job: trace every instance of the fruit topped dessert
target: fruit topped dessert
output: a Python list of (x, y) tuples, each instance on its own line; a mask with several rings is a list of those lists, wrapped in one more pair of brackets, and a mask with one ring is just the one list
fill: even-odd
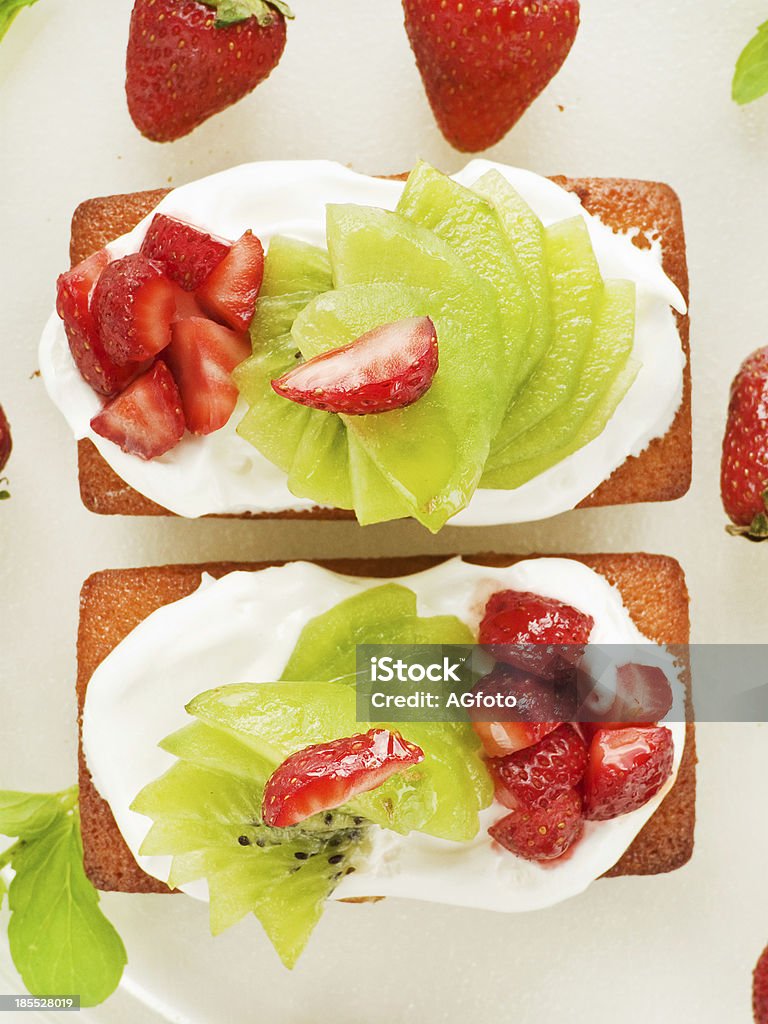
[[(571, 559), (532, 559), (499, 569), (454, 559), (422, 572), (393, 579), (345, 576), (305, 562), (205, 578), (198, 590), (151, 613), (96, 666), (84, 692), (82, 796), (86, 866), (97, 884), (130, 890), (136, 872), (160, 892), (168, 885), (210, 902), (211, 931), (218, 933), (254, 913), (286, 964), (293, 965), (322, 915), (325, 900), (393, 895), (506, 911), (541, 908), (577, 894), (616, 864), (671, 790), (681, 763), (687, 730), (679, 714), (672, 724), (655, 724), (684, 698), (674, 663), (638, 631), (616, 589), (592, 568)], [(499, 686), (499, 673), (520, 698), (516, 721), (482, 721), (474, 712), (448, 720), (414, 719), (364, 720), (357, 686), (357, 645), (474, 645), (481, 642), (489, 671), (466, 696)], [(616, 668), (599, 724), (573, 721), (594, 645), (629, 645), (633, 660)], [(102, 808), (108, 805), (128, 848), (118, 859)], [(83, 787), (91, 778), (98, 792), (96, 812)], [(118, 882), (107, 881), (120, 864)]]
[(132, 232), (90, 257), (59, 278), (58, 314), (43, 336), (41, 357), (46, 384), (79, 436), (89, 438), (120, 478), (159, 505), (183, 515), (352, 510), (362, 525), (412, 516), (434, 533), (450, 522), (467, 525), (541, 518), (576, 506), (620, 465), (668, 430), (682, 402), (685, 359), (672, 310), (685, 311), (683, 297), (661, 268), (657, 248), (640, 249), (587, 213), (576, 195), (531, 173), (476, 160), (452, 178), (421, 162), (404, 183), (364, 177), (329, 163), (251, 164), (175, 190)]

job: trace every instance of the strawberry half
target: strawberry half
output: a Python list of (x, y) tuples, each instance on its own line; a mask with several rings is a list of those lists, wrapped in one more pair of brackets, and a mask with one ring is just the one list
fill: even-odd
[(72, 356), (82, 377), (95, 391), (108, 397), (120, 392), (140, 370), (139, 366), (119, 366), (107, 354), (101, 341), (92, 309), (92, 296), (98, 280), (110, 261), (106, 250), (101, 250), (58, 277), (56, 309), (63, 322)]
[(271, 384), (276, 393), (294, 402), (314, 408), (347, 415), (370, 415), (406, 407), (421, 398), (430, 387), (438, 368), (438, 343), (434, 325), (429, 317), (415, 317), (376, 327), (351, 343), (324, 353), (296, 367)]
[(759, 959), (753, 974), (753, 989), (752, 994), (753, 1012), (755, 1024), (768, 1024), (768, 948), (766, 948)]
[(163, 360), (157, 360), (153, 366), (126, 388), (124, 392), (113, 399), (90, 421), (93, 431), (118, 445), (125, 452), (149, 460), (164, 454), (178, 444), (184, 434), (185, 424), (179, 392), (172, 375)]
[(256, 301), (262, 284), (264, 268), (264, 252), (260, 241), (248, 230), (240, 239), (231, 246), (227, 255), (217, 266), (197, 291), (197, 299), (209, 315), (235, 330), (247, 331), (253, 318)]
[(587, 761), (587, 746), (579, 734), (569, 723), (560, 726), (534, 745), (502, 758), (492, 758), (487, 761), (489, 772), (494, 780), (496, 797), (502, 804), (512, 809), (541, 806), (556, 794), (577, 788), (585, 773)]
[(551, 861), (563, 856), (583, 832), (584, 820), (581, 796), (576, 788), (555, 793), (552, 798), (532, 807), (520, 806), (488, 829), (489, 835), (505, 849), (523, 858), (534, 861)]
[(486, 647), (495, 659), (546, 679), (554, 679), (564, 672), (568, 673), (580, 661), (594, 625), (594, 618), (565, 603), (528, 592), (505, 590), (494, 593), (487, 602), (479, 630), (479, 642)]
[(615, 702), (611, 710), (611, 717), (614, 722), (658, 722), (668, 714), (673, 704), (673, 694), (668, 678), (662, 669), (658, 666), (630, 663), (616, 667), (617, 689)]
[(136, 126), (147, 138), (161, 142), (171, 141), (187, 134), (208, 118), (240, 100), (266, 78), (278, 63), (284, 49), (286, 36), (285, 17), (293, 17), (284, 0), (178, 0), (135, 0), (132, 12), (126, 62), (126, 92), (129, 111)]
[(172, 340), (165, 357), (179, 388), (187, 427), (192, 433), (206, 435), (225, 425), (234, 410), (238, 396), (238, 390), (231, 377), (232, 372), (252, 351), (248, 335), (239, 333), (205, 318), (194, 317), (176, 322), (172, 328)]
[(592, 737), (584, 783), (585, 817), (590, 820), (607, 820), (632, 811), (642, 806), (659, 791), (672, 773), (674, 746), (670, 730), (664, 727), (631, 726), (621, 729), (598, 729)]
[(265, 786), (261, 815), (267, 825), (281, 827), (294, 825), (317, 813), (338, 807), (357, 795), (376, 788), (392, 775), (424, 760), (424, 752), (397, 733), (382, 729), (372, 729), (366, 733), (307, 747), (292, 755), (275, 770)]
[(579, 24), (579, 0), (438, 0), (403, 0), (406, 29), (433, 113), (445, 138), (459, 150), (476, 152), (494, 145), (508, 132), (561, 67), (573, 43)]
[(734, 525), (728, 527), (729, 532), (755, 540), (768, 539), (768, 345), (752, 353), (743, 363), (731, 386), (727, 423), (722, 449), (721, 474), (721, 493), (724, 509)]
[(152, 358), (170, 343), (170, 326), (176, 311), (174, 286), (164, 275), (162, 269), (139, 252), (115, 261), (104, 269), (95, 287), (92, 300), (92, 310), (102, 344), (109, 357), (118, 365), (142, 362)]
[(145, 257), (160, 266), (167, 277), (189, 292), (198, 288), (227, 255), (230, 249), (230, 244), (175, 218), (162, 214), (156, 214), (150, 225), (140, 250)]

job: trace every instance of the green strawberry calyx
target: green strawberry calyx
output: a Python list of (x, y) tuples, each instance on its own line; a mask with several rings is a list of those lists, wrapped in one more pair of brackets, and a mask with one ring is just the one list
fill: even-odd
[(768, 540), (768, 487), (762, 494), (762, 499), (765, 507), (765, 511), (761, 511), (755, 515), (751, 523), (747, 526), (728, 525), (726, 528), (728, 533), (735, 536), (743, 536), (750, 540), (757, 542), (757, 541)]
[(289, 19), (293, 19), (294, 15), (288, 4), (283, 0), (201, 0), (205, 5), (216, 9), (216, 27), (224, 27), (255, 17), (261, 26), (267, 26), (273, 24), (275, 12)]

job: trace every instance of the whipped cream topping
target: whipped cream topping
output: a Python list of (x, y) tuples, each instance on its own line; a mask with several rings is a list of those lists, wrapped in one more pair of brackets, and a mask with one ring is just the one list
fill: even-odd
[[(603, 432), (585, 447), (514, 491), (477, 490), (467, 507), (451, 520), (452, 525), (476, 526), (531, 521), (553, 516), (576, 506), (631, 455), (639, 455), (653, 438), (664, 435), (671, 424), (682, 398), (684, 356), (670, 306), (684, 313), (684, 299), (662, 270), (659, 245), (643, 251), (584, 210), (578, 197), (532, 172), (483, 160), (472, 160), (453, 178), (470, 187), (486, 170), (497, 169), (519, 192), (546, 225), (578, 214), (586, 220), (603, 277), (630, 279), (637, 286), (637, 322), (633, 356), (643, 363), (640, 372)], [(54, 313), (45, 327), (40, 344), (40, 367), (48, 392), (66, 418), (76, 438), (89, 438), (114, 470), (129, 486), (182, 517), (309, 509), (317, 504), (289, 493), (286, 475), (235, 433), (246, 407), (240, 402), (226, 427), (207, 437), (186, 436), (176, 449), (149, 463), (122, 452), (117, 445), (95, 434), (88, 425), (103, 403), (78, 374), (61, 321)], [(325, 209), (327, 203), (353, 203), (395, 209), (404, 183), (373, 178), (328, 161), (274, 161), (243, 165), (176, 188), (156, 208), (221, 236), (235, 239), (250, 227), (266, 245), (275, 234), (285, 234), (319, 245), (325, 245)], [(108, 246), (115, 258), (138, 250), (155, 210), (131, 232)]]
[[(163, 738), (191, 721), (184, 704), (207, 689), (231, 683), (278, 680), (305, 623), (345, 599), (386, 581), (342, 576), (309, 563), (299, 562), (255, 572), (235, 572), (217, 581), (205, 577), (197, 592), (150, 615), (99, 665), (88, 686), (83, 718), (83, 743), (87, 763), (99, 792), (108, 801), (123, 837), (145, 871), (166, 882), (171, 858), (138, 855), (151, 821), (128, 808), (141, 789), (173, 765), (174, 758), (156, 746)], [(373, 847), (354, 873), (344, 878), (332, 897), (397, 896), (502, 911), (522, 911), (546, 907), (578, 894), (616, 863), (671, 788), (681, 760), (685, 738), (684, 724), (671, 725), (675, 748), (673, 777), (643, 808), (607, 822), (588, 822), (583, 836), (563, 861), (548, 866), (523, 860), (494, 844), (485, 830), (508, 811), (497, 803), (482, 812), (479, 834), (470, 843), (455, 843), (414, 832), (406, 837), (374, 827)], [(617, 590), (601, 576), (579, 562), (560, 558), (534, 558), (503, 569), (472, 565), (456, 557), (432, 569), (397, 580), (416, 592), (419, 615), (456, 615), (476, 630), (489, 594), (504, 588), (528, 590), (572, 604), (594, 617), (593, 644), (648, 644), (634, 625)], [(193, 897), (207, 899), (207, 884), (203, 880), (182, 888)], [(660, 649), (649, 645), (649, 662), (655, 663)]]

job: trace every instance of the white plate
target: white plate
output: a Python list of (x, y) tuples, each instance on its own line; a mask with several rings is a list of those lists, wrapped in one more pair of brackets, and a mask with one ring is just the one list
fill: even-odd
[[(20, 15), (0, 50), (0, 307), (2, 314), (0, 396), (15, 429), (11, 501), (0, 506), (0, 785), (57, 789), (73, 779), (75, 752), (73, 681), (78, 588), (88, 573), (102, 567), (225, 558), (270, 558), (488, 550), (542, 551), (649, 550), (675, 554), (685, 567), (693, 596), (694, 638), (704, 642), (757, 642), (765, 638), (764, 564), (768, 551), (725, 537), (718, 495), (717, 459), (729, 381), (740, 358), (766, 340), (765, 235), (768, 224), (768, 100), (742, 112), (728, 98), (736, 55), (766, 13), (765, 0), (586, 1), (580, 36), (561, 74), (492, 156), (545, 173), (633, 176), (670, 181), (684, 200), (692, 278), (696, 481), (689, 497), (675, 504), (579, 512), (529, 527), (447, 530), (436, 538), (403, 522), (363, 532), (353, 524), (143, 521), (93, 518), (79, 504), (72, 439), (33, 374), (37, 339), (51, 302), (54, 277), (66, 265), (69, 217), (77, 202), (88, 196), (182, 182), (249, 159), (328, 156), (369, 172), (399, 172), (422, 156), (449, 171), (464, 163), (435, 130), (404, 37), (398, 0), (293, 0), (297, 15), (280, 68), (253, 96), (171, 147), (140, 139), (124, 108), (122, 70), (131, 0), (46, 0)], [(468, 1019), (611, 1024), (748, 1023), (750, 972), (768, 937), (768, 890), (764, 870), (768, 825), (753, 809), (763, 803), (768, 754), (764, 727), (702, 727), (698, 843), (692, 865), (668, 877), (600, 881), (584, 896), (545, 913), (515, 918), (397, 901), (362, 907), (331, 906), (297, 970), (286, 973), (252, 921), (213, 941), (207, 935), (205, 909), (182, 898), (108, 896), (103, 903), (126, 940), (131, 962), (121, 993), (81, 1019), (114, 1024), (180, 1020), (214, 1024), (265, 1019), (280, 1024), (331, 1021), (462, 1023)], [(0, 992), (20, 990), (0, 943)]]

